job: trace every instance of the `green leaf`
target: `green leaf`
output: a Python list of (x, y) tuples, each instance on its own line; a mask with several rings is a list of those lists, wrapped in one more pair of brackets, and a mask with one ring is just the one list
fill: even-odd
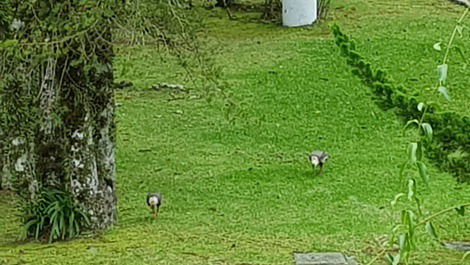
[(55, 211), (50, 215), (50, 221), (51, 223), (55, 223), (56, 222), (56, 218), (58, 213), (59, 212)]
[(402, 210), (401, 215), (401, 222), (404, 226), (408, 227), (409, 232), (408, 232), (411, 237), (413, 235), (414, 225), (415, 215), (413, 211), (409, 210)]
[(465, 206), (461, 206), (456, 208), (455, 209), (459, 215), (464, 216), (465, 214)]
[(417, 109), (421, 112), (422, 111), (424, 107), (424, 103), (421, 102), (417, 105)]
[(82, 217), (85, 222), (86, 227), (87, 226), (91, 225), (91, 222), (88, 216), (82, 211), (79, 212), (79, 213)]
[(401, 215), (401, 223), (406, 226), (409, 226), (411, 220), (409, 214), (409, 212), (405, 210), (402, 210)]
[(439, 92), (443, 95), (446, 100), (450, 101), (451, 99), (448, 92), (447, 88), (443, 86), (440, 86), (438, 89)]
[(437, 67), (439, 75), (439, 82), (445, 82), (445, 81), (447, 77), (448, 65), (446, 64), (442, 64)]
[(36, 219), (32, 219), (26, 223), (23, 227), (22, 235), (22, 239), (26, 239), (27, 237), (30, 233), (30, 231), (34, 231), (34, 227), (36, 227), (36, 231), (40, 225), (38, 221), (38, 219), (34, 218)]
[(416, 119), (412, 119), (414, 120), (409, 120), (404, 127), (404, 131), (405, 130), (412, 124), (417, 124), (415, 125), (419, 126), (419, 121)]
[(61, 234), (62, 239), (66, 238), (65, 237), (66, 231), (65, 217), (62, 211), (59, 216), (59, 230)]
[(417, 198), (415, 195), (414, 199), (417, 205), (417, 207), (419, 215), (420, 215), (424, 214), (422, 212), (421, 202), (418, 196)]
[(394, 233), (398, 233), (396, 232), (400, 230), (399, 229), (403, 226), (401, 224), (397, 224), (392, 228), (392, 232)]
[(463, 261), (468, 257), (470, 257), (470, 251), (468, 251), (463, 255), (462, 260)]
[[(410, 226), (413, 227), (415, 222), (414, 222), (416, 218), (415, 214), (412, 210), (408, 210), (408, 214), (409, 218)], [(413, 233), (411, 230), (410, 235), (413, 235)]]
[(392, 207), (395, 206), (399, 199), (400, 198), (405, 195), (404, 193), (400, 193), (396, 195), (395, 195), (394, 199), (391, 201), (391, 205)]
[(453, 48), (458, 52), (461, 58), (465, 64), (468, 64), (468, 60), (466, 56), (465, 55), (465, 54), (460, 46), (454, 46)]
[(441, 42), (438, 42), (434, 44), (433, 47), (435, 50), (439, 51), (443, 50), (441, 48)]
[(417, 163), (418, 170), (421, 178), (426, 185), (430, 184), (429, 183), (429, 177), (427, 173), (427, 168), (425, 164), (423, 162), (419, 161)]
[(446, 100), (450, 101), (451, 99), (448, 92), (447, 88), (443, 86), (440, 86), (438, 89), (439, 92), (443, 95)]
[(421, 161), (423, 157), (423, 146), (422, 141), (418, 142), (417, 144), (416, 157), (417, 161)]
[[(409, 252), (413, 249), (412, 248), (414, 245), (413, 241), (412, 236), (413, 233), (408, 233), (406, 237), (406, 243), (405, 248), (406, 252), (410, 253)], [(409, 231), (410, 230), (415, 228), (409, 227)], [(406, 254), (405, 257), (407, 256)]]
[(427, 233), (433, 237), (433, 238), (438, 239), (438, 237), (434, 227), (432, 223), (433, 222), (428, 221), (425, 226)]
[(416, 155), (416, 153), (418, 145), (416, 142), (412, 142), (414, 143), (410, 143), (408, 149), (409, 159), (412, 164), (415, 164), (417, 160)]
[(414, 230), (415, 230), (414, 226), (411, 226), (411, 224), (408, 228), (409, 233), (408, 231), (407, 244), (407, 252), (405, 256), (405, 258), (406, 260), (408, 256), (412, 249), (416, 248), (416, 246), (414, 242)]
[(76, 235), (80, 234), (80, 227), (78, 223), (79, 222), (74, 222), (75, 232), (75, 234), (78, 234)]
[(404, 178), (404, 174), (407, 164), (408, 166), (408, 161), (405, 161), (402, 165), (400, 169), (400, 173), (399, 171), (400, 177), (400, 182), (402, 182)]
[(414, 195), (416, 192), (416, 183), (414, 179), (410, 179), (408, 182), (408, 199), (411, 201), (413, 199)]
[(394, 257), (389, 253), (387, 253), (385, 257), (387, 262), (389, 265), (393, 265), (393, 261)]
[(416, 159), (419, 161), (423, 160), (424, 154), (424, 147), (423, 142), (422, 140), (418, 142), (418, 149), (416, 151)]
[(463, 27), (461, 25), (457, 25), (456, 28), (457, 32), (458, 32), (460, 37), (464, 36), (463, 35)]
[(400, 244), (398, 244), (400, 249), (405, 249), (406, 243), (406, 236), (405, 234), (401, 234), (400, 236), (399, 234), (398, 243)]
[(428, 123), (422, 123), (421, 126), (422, 127), (424, 132), (426, 136), (430, 141), (432, 140), (433, 132), (431, 125)]
[(73, 225), (75, 221), (75, 214), (73, 210), (69, 216), (68, 231), (68, 236), (69, 238), (73, 238), (74, 236), (74, 227)]
[(407, 215), (407, 211), (403, 210), (401, 212), (401, 223), (405, 225), (406, 225), (406, 219), (408, 218), (404, 217)]
[(42, 228), (42, 225), (41, 224), (37, 224), (36, 226), (35, 237), (36, 240), (39, 239), (39, 233)]
[(393, 261), (392, 265), (396, 265), (400, 264), (401, 258), (401, 253), (398, 253), (397, 255), (393, 257)]

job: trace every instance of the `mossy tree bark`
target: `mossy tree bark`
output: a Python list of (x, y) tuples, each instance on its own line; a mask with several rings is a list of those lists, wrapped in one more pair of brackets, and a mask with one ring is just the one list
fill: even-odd
[[(84, 205), (88, 211), (94, 228), (102, 229), (114, 223), (117, 217), (115, 187), (116, 178), (115, 163), (115, 132), (114, 113), (115, 107), (113, 93), (113, 73), (112, 64), (113, 52), (110, 44), (111, 38), (110, 28), (105, 28), (104, 31), (89, 32), (88, 37), (94, 40), (93, 43), (87, 43), (85, 51), (89, 57), (96, 56), (97, 60), (91, 69), (85, 61), (76, 66), (69, 66), (69, 72), (63, 83), (62, 93), (57, 93), (60, 100), (59, 106), (65, 106), (70, 110), (63, 118), (66, 129), (69, 134), (64, 142), (67, 147), (64, 151), (67, 163), (65, 168), (61, 169), (68, 175), (67, 181), (75, 198)], [(72, 60), (82, 61), (79, 57)], [(59, 64), (68, 64), (65, 60)], [(66, 58), (73, 58), (73, 53)], [(61, 149), (59, 144), (56, 149)]]
[[(0, 172), (0, 189), (10, 188), (10, 182), (8, 176), (10, 171), (7, 169), (7, 165), (6, 140), (6, 136), (5, 127), (3, 123), (3, 116), (1, 111), (0, 114)], [(1, 41), (7, 38), (6, 34), (8, 26), (7, 18), (11, 10), (10, 9), (6, 2), (1, 1), (0, 4), (0, 41)], [(3, 94), (0, 89), (0, 105), (2, 103), (1, 99)], [(3, 109), (0, 106), (0, 111)]]
[(111, 19), (115, 1), (97, 1), (94, 7), (87, 1), (11, 1), (15, 11), (13, 17), (19, 26), (15, 29), (10, 29), (18, 42), (16, 47), (3, 50), (2, 55), (3, 62), (0, 68), (1, 107), (4, 112), (2, 119), (2, 129), (3, 137), (0, 149), (8, 159), (3, 159), (5, 169), (11, 171), (15, 189), (24, 201), (34, 202), (41, 188), (56, 188), (71, 193), (76, 201), (85, 207), (91, 221), (91, 229), (96, 230), (105, 229), (117, 221), (116, 173), (115, 168), (115, 134), (113, 84)]

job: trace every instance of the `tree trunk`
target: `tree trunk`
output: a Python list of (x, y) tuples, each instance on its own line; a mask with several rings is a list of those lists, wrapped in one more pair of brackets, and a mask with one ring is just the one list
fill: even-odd
[[(68, 104), (72, 111), (67, 119), (70, 126), (69, 132), (72, 132), (71, 139), (71, 146), (69, 153), (72, 162), (69, 168), (72, 172), (70, 180), (71, 190), (78, 201), (85, 205), (95, 229), (103, 229), (115, 222), (117, 218), (117, 199), (115, 193), (116, 182), (115, 159), (115, 131), (114, 114), (115, 106), (113, 94), (113, 76), (112, 61), (113, 55), (112, 48), (105, 39), (99, 43), (95, 43), (88, 49), (93, 50), (99, 61), (98, 68), (94, 70), (92, 75), (83, 68), (87, 66), (72, 68), (70, 75), (72, 79), (66, 83), (70, 85), (80, 81), (81, 76), (89, 76), (89, 81), (83, 81), (82, 86), (92, 88), (83, 95), (79, 93), (75, 93), (64, 99), (63, 104)], [(111, 35), (109, 27), (105, 33), (92, 32), (90, 38), (104, 37), (111, 42)], [(76, 106), (75, 102), (83, 101), (87, 103)], [(96, 49), (95, 45), (101, 48)]]
[[(0, 107), (0, 166), (0, 189), (11, 189), (11, 175), (9, 170), (7, 166), (9, 164), (8, 161), (6, 149), (7, 149), (6, 134), (6, 130), (4, 124), (3, 109), (4, 108)], [(6, 33), (8, 28), (8, 24), (7, 18), (9, 17), (11, 10), (7, 2), (2, 1), (0, 4), (0, 42), (7, 38)], [(0, 90), (0, 105), (2, 105), (2, 97), (4, 91)]]
[(10, 170), (8, 166), (10, 164), (9, 162), (9, 158), (6, 154), (5, 149), (5, 135), (4, 135), (0, 132), (0, 163), (0, 189), (7, 190), (12, 190), (13, 186), (13, 178)]
[[(84, 205), (88, 212), (93, 229), (100, 230), (112, 225), (117, 219), (117, 199), (115, 193), (116, 182), (115, 159), (115, 135), (112, 61), (113, 57), (110, 28), (100, 28), (95, 31), (89, 32), (86, 39), (94, 40), (83, 47), (86, 52), (85, 57), (95, 57), (97, 61), (93, 67), (85, 63), (80, 63), (74, 66), (70, 65), (70, 61), (82, 61), (83, 54), (78, 55), (72, 52), (54, 62), (49, 61), (43, 83), (40, 108), (43, 115), (39, 134), (38, 149), (43, 151), (37, 156), (42, 158), (37, 162), (48, 170), (43, 170), (43, 184), (50, 186), (62, 186), (71, 192), (77, 201)], [(53, 109), (60, 106), (69, 109), (62, 115), (63, 128), (56, 131), (52, 117)], [(68, 45), (75, 46), (84, 45), (72, 40)], [(67, 74), (63, 77), (62, 69), (67, 69)], [(52, 74), (48, 77), (49, 68)], [(58, 77), (64, 78), (61, 82)], [(58, 176), (67, 176), (62, 179)]]
[[(1, 169), (11, 173), (11, 177), (1, 173), (2, 185), (7, 178), (13, 180), (13, 186), (23, 200), (32, 204), (42, 188), (53, 188), (69, 192), (77, 202), (85, 208), (91, 223), (91, 230), (102, 230), (115, 223), (117, 219), (116, 175), (115, 166), (115, 134), (112, 60), (114, 56), (111, 43), (110, 8), (115, 7), (114, 0), (95, 3), (97, 7), (91, 8), (80, 1), (63, 2), (59, 1), (18, 2), (15, 17), (25, 24), (21, 30), (27, 33), (19, 35), (23, 42), (29, 42), (30, 46), (18, 47), (15, 54), (7, 51), (2, 54), (3, 61), (0, 65), (0, 79), (1, 105), (0, 110), (5, 110), (0, 132)], [(37, 24), (35, 21), (60, 21), (55, 25)], [(17, 56), (28, 49), (28, 56)]]

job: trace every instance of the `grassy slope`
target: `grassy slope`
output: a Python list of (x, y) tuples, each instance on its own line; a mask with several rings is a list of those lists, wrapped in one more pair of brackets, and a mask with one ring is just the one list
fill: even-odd
[[(336, 13), (338, 19), (342, 16), (346, 16), (349, 20), (339, 22), (343, 26), (351, 30), (345, 32), (350, 34), (357, 40), (359, 50), (378, 67), (386, 69), (396, 81), (421, 91), (424, 96), (430, 100), (437, 101), (448, 109), (458, 112), (465, 115), (470, 115), (470, 95), (468, 87), (470, 80), (468, 69), (470, 62), (468, 58), (470, 51), (467, 44), (470, 39), (470, 34), (464, 31), (462, 37), (458, 33), (453, 44), (454, 47), (459, 46), (467, 58), (463, 59), (456, 49), (451, 49), (448, 62), (449, 66), (449, 74), (446, 86), (449, 90), (453, 101), (449, 103), (442, 97), (436, 97), (436, 92), (428, 89), (435, 86), (437, 78), (437, 65), (441, 64), (449, 38), (456, 23), (463, 11), (462, 7), (451, 4), (447, 1), (402, 1), (397, 5), (384, 5), (375, 1), (368, 1), (365, 7), (370, 13), (365, 16), (360, 12), (353, 12), (348, 8), (356, 2), (364, 2), (356, 0), (352, 3), (337, 5), (344, 12)], [(442, 49), (441, 53), (432, 48), (436, 42), (441, 42)], [(385, 14), (386, 18), (380, 19), (377, 12)], [(465, 22), (463, 27), (469, 27), (468, 17)], [(352, 26), (348, 25), (351, 20), (356, 22)], [(386, 19), (390, 15), (394, 19)]]
[[(0, 209), (8, 214), (0, 216), (0, 264), (111, 264), (292, 264), (292, 251), (341, 251), (358, 256), (360, 260), (368, 260), (380, 249), (374, 239), (388, 232), (398, 213), (389, 206), (390, 199), (399, 191), (398, 166), (405, 158), (404, 147), (411, 138), (402, 135), (401, 126), (392, 113), (383, 112), (371, 102), (368, 89), (353, 77), (334, 46), (326, 26), (301, 29), (286, 29), (270, 25), (234, 22), (212, 18), (210, 37), (218, 40), (224, 47), (218, 57), (225, 65), (224, 79), (232, 85), (230, 91), (240, 104), (239, 117), (234, 124), (227, 123), (220, 99), (210, 103), (197, 97), (200, 93), (196, 90), (185, 100), (171, 100), (167, 92), (118, 92), (117, 101), (123, 104), (118, 111), (118, 174), (120, 223), (102, 237), (48, 245), (14, 243), (17, 231), (10, 195), (1, 194)], [(400, 46), (401, 31), (376, 24), (408, 23), (415, 13), (408, 0), (398, 8), (384, 5), (388, 22), (377, 16), (379, 6), (356, 0), (340, 5), (333, 15), (364, 44), (371, 38), (371, 44), (363, 47), (382, 49), (374, 58), (395, 74), (402, 73), (395, 67), (396, 61), (404, 60), (406, 39)], [(168, 64), (159, 64), (158, 54), (145, 51), (130, 61), (134, 68), (120, 77), (132, 80), (143, 89), (153, 82), (182, 82), (179, 76), (168, 74)], [(426, 210), (433, 211), (452, 205), (469, 196), (470, 186), (457, 186), (450, 176), (431, 168), (433, 193), (424, 192)], [(458, 254), (440, 249), (425, 239), (418, 253), (418, 264), (463, 264)], [(439, 225), (450, 227), (439, 231), (444, 239), (470, 240), (470, 217), (463, 218), (449, 217), (440, 219)], [(317, 177), (306, 163), (306, 152), (314, 148), (322, 148), (333, 154), (324, 175)], [(160, 189), (164, 193), (166, 203), (158, 220), (152, 221), (144, 204), (146, 192)], [(431, 61), (422, 61), (422, 56), (411, 52), (405, 57), (429, 67)], [(446, 12), (446, 28), (459, 15)], [(120, 58), (118, 68), (130, 63)], [(377, 37), (382, 34), (392, 34), (387, 40)], [(436, 36), (433, 28), (427, 28), (427, 34)]]

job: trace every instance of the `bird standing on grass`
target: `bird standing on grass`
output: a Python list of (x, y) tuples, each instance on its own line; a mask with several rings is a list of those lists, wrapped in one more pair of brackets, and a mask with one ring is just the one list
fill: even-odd
[(154, 219), (158, 217), (157, 216), (159, 212), (159, 207), (161, 206), (162, 202), (162, 195), (159, 193), (149, 193), (147, 196), (147, 204), (152, 210), (153, 215)]
[(326, 152), (318, 150), (314, 150), (316, 151), (311, 152), (309, 156), (309, 160), (312, 165), (313, 168), (316, 168), (318, 165), (320, 168), (320, 174), (322, 174), (323, 170), (323, 166), (327, 161), (329, 159), (329, 155)]

